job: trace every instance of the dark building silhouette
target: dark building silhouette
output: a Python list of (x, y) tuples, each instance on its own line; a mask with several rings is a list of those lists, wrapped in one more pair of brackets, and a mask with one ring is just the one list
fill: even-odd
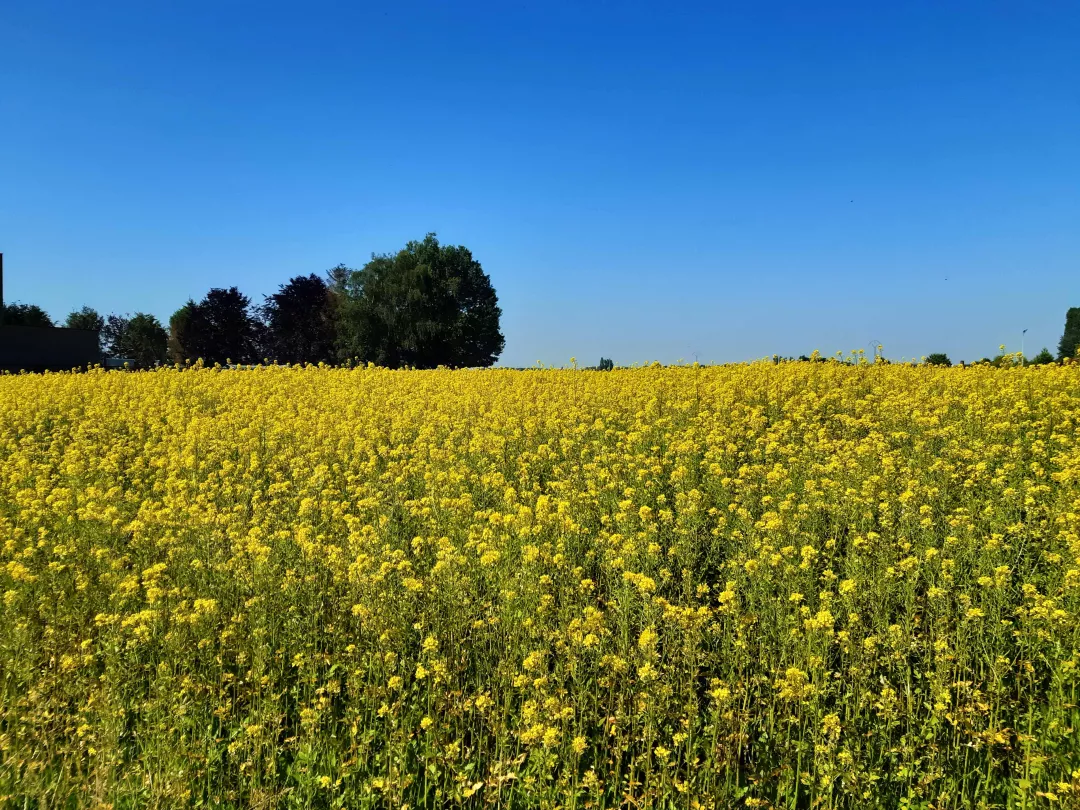
[(87, 367), (102, 361), (99, 345), (99, 337), (97, 331), (50, 327), (35, 327), (8, 325), (4, 323), (3, 276), (3, 254), (0, 252), (0, 372), (39, 371), (60, 371)]

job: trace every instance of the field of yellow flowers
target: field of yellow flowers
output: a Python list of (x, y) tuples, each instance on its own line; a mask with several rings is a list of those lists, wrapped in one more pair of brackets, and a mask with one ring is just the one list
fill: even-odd
[(0, 807), (102, 807), (909, 808), (1080, 808), (1080, 366), (956, 369), (828, 362), (589, 371), (416, 371), (278, 367), (0, 376)]

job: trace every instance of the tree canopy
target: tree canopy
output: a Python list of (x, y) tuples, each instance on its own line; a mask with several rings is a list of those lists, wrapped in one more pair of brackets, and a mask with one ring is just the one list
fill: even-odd
[(389, 367), (432, 368), (441, 365), (455, 367), (492, 365), (502, 352), (505, 341), (500, 329), (501, 310), (490, 279), (466, 247), (441, 245), (433, 232), (420, 241), (411, 241), (396, 255), (374, 256), (361, 270), (352, 272), (345, 280), (339, 320), (339, 336), (342, 356)]
[(1054, 357), (1046, 347), (1045, 347), (1029, 361), (1029, 364), (1036, 365), (1050, 364), (1055, 361)]
[(250, 300), (235, 287), (211, 289), (201, 302), (189, 301), (170, 317), (170, 332), (168, 338), (169, 353), (175, 361), (202, 359), (206, 364), (233, 362), (243, 364), (258, 362), (262, 328), (253, 311)]
[(1076, 356), (1077, 349), (1080, 344), (1080, 307), (1073, 307), (1067, 310), (1064, 332), (1059, 342), (1058, 351), (1058, 359), (1072, 358)]
[(55, 325), (46, 312), (38, 305), (16, 303), (14, 304), (1, 305), (4, 309), (2, 324), (9, 326), (55, 327)]
[(167, 343), (167, 349), (169, 360), (178, 363), (183, 363), (191, 357), (183, 341), (194, 344), (194, 336), (190, 334), (191, 326), (197, 304), (191, 298), (170, 316)]
[(113, 357), (133, 360), (138, 367), (147, 368), (166, 362), (168, 356), (167, 349), (168, 334), (156, 317), (145, 313), (137, 313), (133, 316), (109, 315), (102, 330), (102, 336), (106, 354)]
[(265, 347), (269, 357), (284, 363), (308, 363), (331, 362), (335, 359), (336, 341), (333, 293), (325, 281), (315, 274), (293, 278), (276, 293), (266, 297), (261, 313), (265, 323)]
[(84, 306), (69, 313), (64, 323), (65, 328), (80, 329), (100, 332), (104, 325), (104, 318), (94, 309), (88, 306)]

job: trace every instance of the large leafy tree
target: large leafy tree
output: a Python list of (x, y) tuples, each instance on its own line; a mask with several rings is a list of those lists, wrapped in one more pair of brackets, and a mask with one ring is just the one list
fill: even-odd
[(411, 241), (396, 255), (374, 256), (363, 268), (350, 274), (345, 285), (340, 317), (342, 355), (390, 367), (491, 366), (502, 352), (505, 340), (500, 330), (501, 311), (490, 279), (466, 247), (441, 245), (434, 234), (428, 234), (423, 241)]
[(235, 287), (213, 289), (198, 303), (190, 300), (170, 317), (170, 333), (168, 341), (171, 357), (178, 361), (201, 358), (205, 363), (258, 363), (262, 330), (249, 299)]
[(102, 336), (106, 354), (113, 357), (130, 359), (134, 361), (137, 367), (148, 368), (166, 362), (168, 333), (155, 316), (144, 313), (137, 313), (133, 316), (109, 315), (102, 330)]
[(1072, 358), (1076, 356), (1077, 349), (1080, 344), (1080, 307), (1072, 307), (1067, 312), (1064, 332), (1059, 342), (1058, 359)]
[(167, 362), (167, 333), (164, 327), (155, 316), (144, 313), (136, 313), (129, 321), (124, 340), (128, 356), (134, 358), (141, 368)]
[(265, 324), (265, 342), (268, 355), (281, 362), (291, 363), (312, 362), (331, 362), (335, 356), (335, 322), (332, 290), (319, 276), (312, 274), (307, 276), (297, 276), (281, 287), (277, 293), (267, 296), (261, 311)]
[(2, 321), (3, 325), (14, 326), (54, 327), (55, 325), (46, 312), (41, 307), (31, 304), (0, 304), (4, 308)]

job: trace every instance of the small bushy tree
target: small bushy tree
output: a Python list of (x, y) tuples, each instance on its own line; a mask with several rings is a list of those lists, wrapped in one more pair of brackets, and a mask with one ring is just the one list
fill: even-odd
[(927, 365), (943, 366), (948, 367), (952, 365), (951, 361), (945, 353), (932, 353), (926, 357), (925, 361)]
[(1044, 348), (1029, 361), (1029, 365), (1037, 365), (1050, 364), (1055, 362), (1055, 358), (1045, 346)]

